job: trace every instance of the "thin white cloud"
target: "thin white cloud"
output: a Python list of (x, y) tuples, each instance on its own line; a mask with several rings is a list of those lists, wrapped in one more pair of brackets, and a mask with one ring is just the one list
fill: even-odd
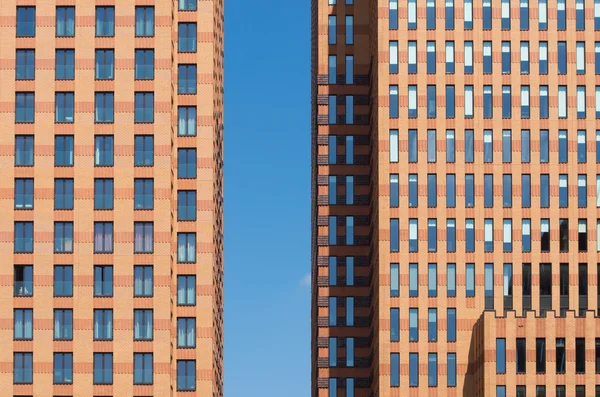
[(311, 284), (311, 273), (309, 272), (303, 276), (299, 282), (300, 286), (310, 288)]

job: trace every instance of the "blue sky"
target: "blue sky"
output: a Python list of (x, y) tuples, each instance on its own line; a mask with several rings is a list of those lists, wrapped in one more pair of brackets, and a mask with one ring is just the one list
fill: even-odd
[(308, 277), (310, 270), (310, 1), (249, 0), (225, 0), (225, 397), (305, 397), (310, 395), (310, 290)]

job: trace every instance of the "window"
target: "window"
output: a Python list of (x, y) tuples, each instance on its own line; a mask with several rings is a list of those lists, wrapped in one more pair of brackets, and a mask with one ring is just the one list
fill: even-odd
[(112, 340), (113, 336), (113, 309), (94, 309), (94, 340)]
[(428, 85), (427, 88), (427, 117), (430, 118), (435, 118), (437, 113), (436, 108), (437, 107), (436, 102), (436, 86), (434, 85)]
[(336, 124), (337, 122), (337, 96), (335, 95), (329, 95), (328, 100), (328, 123), (331, 124)]
[[(471, 41), (465, 41), (464, 46), (464, 74), (473, 74), (473, 42)], [(472, 86), (469, 87), (471, 87), (471, 95), (472, 93)], [(465, 86), (465, 90), (468, 86)], [(467, 0), (470, 1), (472, 0)], [(466, 97), (465, 100), (466, 102)]]
[(113, 266), (107, 265), (95, 265), (94, 268), (94, 296), (98, 297), (102, 297), (113, 296)]
[(437, 353), (429, 353), (428, 356), (428, 386), (433, 387), (437, 387), (437, 381), (438, 383), (437, 374)]
[(178, 94), (196, 94), (197, 80), (197, 66), (194, 64), (178, 64)]
[[(426, 57), (427, 73), (430, 74), (435, 74), (436, 72), (436, 42), (434, 41), (427, 41), (426, 45), (427, 59)], [(428, 4), (430, 3), (428, 0)]]
[(55, 166), (73, 166), (74, 160), (74, 137), (71, 135), (55, 135)]
[(558, 374), (565, 373), (566, 357), (565, 338), (556, 338), (556, 373)]
[(14, 309), (14, 340), (33, 340), (33, 309)]
[(95, 123), (114, 123), (114, 92), (95, 92)]
[(492, 26), (492, 13), (491, 0), (483, 0), (483, 19), (482, 23), (483, 27), (483, 30), (491, 30)]
[(502, 88), (502, 117), (505, 118), (511, 118), (512, 114), (512, 107), (511, 86), (509, 85), (503, 85)]
[(136, 123), (154, 123), (154, 92), (135, 92), (135, 116), (134, 118)]
[(178, 201), (177, 199), (178, 210), (177, 212), (179, 221), (196, 220), (196, 191), (189, 191), (179, 190), (178, 193)]
[(576, 96), (577, 118), (582, 119), (586, 118), (586, 91), (585, 86), (577, 86)]
[(389, 29), (392, 30), (397, 30), (398, 28), (398, 0), (389, 0)]
[(34, 183), (33, 179), (29, 178), (15, 178), (15, 184), (14, 209), (33, 209), (34, 203)]
[(437, 134), (435, 129), (428, 129), (427, 132), (427, 161), (430, 163), (435, 163), (437, 160)]
[(16, 80), (31, 80), (35, 79), (35, 50), (21, 49), (16, 49)]
[(149, 297), (153, 295), (153, 267), (145, 265), (135, 265), (134, 268), (134, 297)]
[(457, 322), (456, 313), (456, 308), (448, 308), (447, 311), (447, 341), (450, 342), (456, 342), (456, 320)]
[(545, 338), (536, 338), (536, 373), (540, 373), (542, 374), (546, 372), (546, 355)]
[(418, 175), (416, 174), (409, 174), (408, 179), (408, 183), (409, 207), (413, 208), (414, 207), (418, 207)]
[(195, 305), (196, 299), (196, 277), (192, 275), (178, 275), (177, 278), (177, 305)]
[[(398, 207), (399, 205), (399, 193), (398, 174), (391, 174), (390, 177), (390, 207)], [(330, 196), (331, 198), (331, 193)]]
[(353, 367), (354, 365), (354, 338), (346, 338), (346, 367)]
[(34, 96), (35, 94), (32, 92), (16, 92), (15, 109), (15, 123), (34, 123), (34, 111), (35, 113)]
[(560, 208), (564, 208), (568, 207), (568, 175), (566, 174), (560, 174), (559, 177), (559, 206)]
[(526, 338), (516, 338), (516, 373), (526, 373)]
[(409, 353), (409, 385), (412, 387), (418, 387), (419, 383), (419, 360), (418, 353)]
[[(389, 87), (390, 102), (390, 106), (389, 113), (390, 118), (398, 118), (399, 112), (398, 90), (398, 86), (393, 85)], [(411, 102), (410, 95), (410, 90), (412, 86), (409, 86), (409, 114), (410, 112), (410, 100)], [(416, 91), (414, 94), (416, 98)]]
[(409, 252), (418, 252), (418, 219), (409, 219)]
[(410, 308), (409, 311), (409, 341), (412, 342), (416, 342), (419, 340), (418, 317), (418, 308)]
[(353, 84), (354, 82), (354, 56), (352, 55), (346, 55), (346, 59), (345, 82), (347, 84)]
[(579, 252), (587, 252), (588, 239), (587, 238), (587, 220), (585, 219), (579, 219), (578, 222), (578, 244)]
[(196, 364), (195, 360), (177, 360), (177, 390), (195, 390), (196, 386)]
[(390, 341), (393, 342), (398, 342), (399, 340), (399, 324), (400, 320), (399, 315), (399, 309), (397, 308), (391, 308), (390, 311)]
[(496, 397), (506, 397), (506, 386), (502, 385), (497, 385), (496, 388)]
[(348, 96), (345, 96), (345, 108), (346, 106), (345, 123), (348, 124), (353, 124), (354, 122), (354, 96), (350, 95), (346, 95)]
[(521, 89), (521, 118), (524, 119), (529, 119), (530, 117), (530, 93), (529, 86), (522, 86)]
[(501, 29), (504, 30), (510, 30), (511, 26), (510, 17), (510, 1), (508, 0), (502, 0), (501, 3)]
[(587, 158), (586, 135), (586, 131), (584, 130), (578, 130), (577, 133), (577, 159), (578, 163), (585, 163), (587, 162)]
[(135, 49), (135, 80), (154, 80), (154, 49)]
[(490, 41), (484, 41), (483, 44), (483, 73), (486, 74), (491, 74), (492, 72), (492, 42)]
[(29, 265), (14, 265), (14, 296), (17, 297), (33, 296), (33, 266)]
[(143, 384), (153, 384), (153, 353), (134, 353), (134, 372), (133, 381), (134, 385)]
[(578, 207), (581, 208), (586, 208), (587, 206), (587, 175), (585, 174), (582, 174), (578, 175)]
[(493, 175), (491, 174), (484, 174), (484, 207), (487, 208), (492, 208), (493, 206), (494, 194)]
[[(153, 222), (134, 222), (134, 253), (153, 253)], [(144, 189), (148, 189), (145, 186)], [(142, 200), (146, 200), (145, 198)]]
[(391, 353), (390, 358), (391, 373), (390, 374), (390, 386), (393, 387), (399, 387), (400, 385), (400, 364), (399, 353)]
[(114, 80), (114, 49), (97, 49), (95, 56), (95, 78), (98, 80)]
[(94, 253), (113, 253), (113, 222), (94, 222)]
[(192, 11), (197, 10), (197, 0), (179, 0), (178, 3), (179, 7), (178, 8), (179, 11)]
[(69, 6), (71, 7), (56, 7), (56, 37), (73, 37), (75, 34), (75, 7)]
[(501, 47), (502, 53), (501, 62), (502, 70), (502, 74), (510, 74), (511, 72), (511, 51), (510, 42), (508, 41), (503, 41)]
[(456, 377), (457, 370), (456, 357), (456, 353), (448, 353), (447, 374), (447, 386), (450, 387), (456, 387), (456, 382), (457, 384)]
[(474, 297), (475, 295), (475, 273), (474, 264), (472, 263), (467, 263), (466, 266), (466, 297)]
[(73, 253), (73, 222), (55, 222), (54, 227), (54, 253)]
[(194, 106), (178, 106), (178, 136), (196, 136), (197, 112), (197, 108)]
[(36, 8), (33, 6), (17, 6), (16, 31), (16, 37), (34, 37), (36, 30)]
[(96, 135), (95, 138), (94, 161), (94, 166), (113, 166), (114, 162), (114, 137), (111, 135)]
[(594, 30), (598, 31), (599, 29), (600, 31), (600, 1), (598, 0), (594, 0)]
[[(408, 117), (410, 118), (414, 118), (418, 117), (418, 107), (417, 90), (417, 86), (415, 85), (409, 85), (408, 90)], [(397, 96), (395, 100), (394, 98), (394, 104), (398, 103), (397, 102)]]
[(114, 195), (114, 184), (113, 179), (102, 179), (98, 178), (94, 180), (94, 209), (113, 209)]
[(135, 309), (134, 312), (134, 340), (151, 340), (153, 337), (153, 311), (148, 309)]
[(96, 384), (112, 384), (113, 380), (113, 353), (94, 353), (94, 360), (93, 364), (94, 368), (93, 383)]
[(398, 297), (399, 295), (399, 271), (398, 264), (393, 262), (390, 266), (390, 296), (393, 297)]
[(134, 209), (153, 209), (153, 195), (154, 191), (153, 189), (154, 183), (154, 179), (147, 179), (136, 178), (134, 181)]
[(96, 6), (96, 37), (114, 37), (115, 31), (115, 10), (114, 6)]
[[(483, 90), (483, 117), (488, 119), (493, 117), (493, 101), (492, 86), (490, 85), (484, 85)], [(503, 110), (504, 108), (504, 100), (503, 102)]]
[(56, 52), (55, 78), (58, 80), (73, 80), (75, 71), (74, 64), (74, 50), (70, 49), (57, 49)]
[(14, 357), (13, 384), (33, 384), (33, 358), (32, 360), (33, 353), (29, 352), (24, 353), (18, 352), (14, 352)]
[(473, 118), (473, 86), (467, 85), (466, 84), (465, 89), (464, 110), (465, 118)]
[(449, 163), (454, 163), (455, 161), (455, 131), (453, 130), (446, 130), (446, 162)]
[(353, 24), (354, 20), (352, 15), (346, 15), (345, 20), (345, 44), (349, 45), (354, 44), (354, 35)]
[(56, 209), (69, 210), (73, 209), (73, 201), (74, 183), (73, 179), (55, 179), (54, 190), (55, 195), (54, 198), (54, 208)]
[(496, 338), (496, 374), (506, 374), (506, 340), (503, 338)]
[(53, 384), (71, 384), (73, 381), (73, 353), (54, 353), (54, 369)]
[(523, 219), (522, 222), (522, 251), (525, 252), (531, 252), (531, 220), (529, 219)]
[(329, 316), (329, 326), (336, 326), (337, 324), (337, 297), (331, 297), (330, 295), (329, 300), (329, 304), (328, 308)]
[(575, 356), (576, 360), (576, 373), (585, 373), (586, 368), (585, 349), (585, 338), (576, 338), (575, 342), (576, 342)]
[[(135, 37), (154, 36), (155, 14), (154, 7), (150, 6), (135, 6)], [(181, 43), (181, 37), (180, 39), (180, 45)], [(181, 26), (180, 31), (181, 33)]]
[[(455, 54), (454, 55), (455, 50), (454, 41), (446, 41), (446, 74), (454, 74), (455, 72), (455, 58), (454, 60)], [(416, 50), (416, 43), (415, 45), (415, 52)]]
[(192, 178), (196, 178), (196, 163), (197, 159), (196, 154), (196, 148), (179, 148), (178, 151), (178, 178), (181, 179)]
[[(329, 55), (328, 60), (328, 83), (331, 84), (336, 84), (337, 82), (337, 59), (336, 55)], [(392, 62), (391, 42), (390, 42), (390, 65)], [(391, 72), (391, 64), (390, 66), (390, 74)], [(396, 68), (397, 66), (397, 59), (396, 61)], [(397, 53), (396, 55), (396, 60), (397, 58)], [(396, 41), (396, 45), (397, 47), (397, 43)]]
[(54, 340), (73, 340), (73, 309), (54, 309)]
[(15, 222), (15, 227), (14, 240), (15, 238), (14, 247), (15, 253), (33, 253), (33, 222)]
[(69, 265), (58, 265), (54, 267), (54, 297), (69, 296), (73, 296), (73, 267)]
[[(408, 161), (411, 163), (416, 163), (418, 160), (418, 137), (417, 130), (413, 129), (408, 129)], [(393, 130), (396, 131), (396, 135), (398, 130)]]
[(446, 235), (447, 245), (447, 252), (456, 252), (456, 220), (452, 218), (453, 219), (447, 219), (447, 231)]
[(503, 252), (512, 252), (512, 219), (504, 219), (503, 222)]
[(485, 310), (493, 310), (494, 306), (494, 272), (492, 263), (486, 263), (484, 266), (484, 282), (485, 304)]
[(456, 295), (456, 265), (453, 263), (451, 263), (447, 265), (447, 296), (450, 297), (455, 297)]
[(332, 45), (336, 44), (337, 40), (337, 19), (335, 15), (329, 15), (328, 18), (328, 45)]
[(178, 263), (196, 263), (196, 233), (178, 233), (178, 237), (177, 258)]
[(540, 176), (540, 206), (543, 208), (548, 208), (549, 206), (549, 191), (550, 187), (549, 180), (549, 175), (547, 174), (543, 174), (541, 175)]
[(34, 163), (34, 139), (33, 135), (15, 135), (15, 166), (32, 166)]
[(431, 252), (437, 252), (437, 220), (435, 219), (428, 219), (428, 251)]
[(354, 243), (354, 217), (352, 216), (346, 216), (346, 220), (345, 218), (346, 224), (345, 236), (346, 238), (346, 245), (353, 245)]
[(472, 30), (473, 26), (473, 7), (472, 0), (464, 0), (464, 30)]
[(432, 342), (437, 341), (437, 309), (433, 308), (429, 308), (431, 309), (428, 309), (428, 341)]
[(600, 373), (600, 338), (596, 338), (595, 341), (595, 373)]
[(135, 147), (134, 164), (136, 166), (153, 166), (154, 142), (154, 137), (151, 135), (136, 135), (134, 142)]
[(178, 23), (178, 52), (186, 52), (195, 53), (197, 50), (197, 23)]
[(418, 277), (419, 279), (418, 272), (418, 264), (416, 263), (410, 263), (409, 266), (409, 296), (412, 297), (418, 297), (418, 290), (419, 284)]

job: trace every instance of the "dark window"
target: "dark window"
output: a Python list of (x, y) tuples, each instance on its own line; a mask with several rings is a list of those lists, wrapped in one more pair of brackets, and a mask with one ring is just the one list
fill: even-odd
[(33, 266), (29, 265), (14, 265), (14, 296), (33, 296)]
[(55, 138), (55, 160), (54, 162), (55, 166), (74, 166), (74, 137), (71, 135), (56, 135)]
[(111, 135), (96, 135), (95, 138), (94, 161), (94, 166), (114, 166), (114, 137)]
[(134, 384), (153, 384), (153, 353), (134, 353)]
[(178, 193), (177, 209), (178, 208), (177, 214), (178, 216), (178, 220), (183, 221), (196, 220), (196, 191), (186, 191), (180, 190)]
[(177, 360), (177, 390), (196, 390), (196, 364), (195, 360)]
[(94, 209), (113, 209), (114, 195), (114, 183), (113, 179), (103, 179), (97, 178), (94, 182)]
[(196, 94), (197, 82), (197, 66), (194, 64), (179, 64), (178, 67), (178, 94)]
[(546, 373), (546, 351), (545, 338), (536, 338), (536, 373)]
[(73, 267), (70, 265), (58, 265), (54, 267), (54, 296), (58, 297), (65, 296), (73, 296)]
[(15, 95), (15, 123), (33, 123), (35, 118), (34, 114), (35, 112), (35, 94), (32, 92), (17, 92)]
[(586, 368), (585, 349), (585, 338), (576, 338), (576, 349), (575, 353), (576, 357), (576, 373), (585, 373)]
[(96, 37), (114, 37), (115, 23), (115, 10), (114, 6), (100, 6), (96, 8)]
[(144, 179), (136, 178), (134, 181), (134, 209), (153, 209), (154, 179)]
[(95, 265), (94, 268), (94, 296), (113, 296), (113, 266), (107, 265)]
[(556, 373), (559, 374), (565, 373), (566, 363), (566, 353), (565, 338), (556, 338)]
[(517, 338), (516, 343), (516, 373), (526, 373), (526, 338)]
[(31, 80), (35, 79), (35, 51), (28, 49), (16, 49), (16, 80)]
[(54, 353), (54, 374), (53, 378), (54, 384), (72, 384), (73, 380), (73, 353)]
[(34, 165), (34, 139), (33, 135), (17, 135), (15, 138), (15, 166), (30, 166)]
[(135, 79), (142, 80), (150, 80), (154, 79), (154, 49), (135, 49)]
[(178, 23), (178, 52), (196, 52), (197, 44), (197, 23)]
[(135, 153), (134, 160), (135, 166), (153, 166), (154, 142), (154, 137), (151, 135), (135, 135)]
[(93, 381), (94, 384), (112, 384), (113, 380), (113, 353), (94, 353), (94, 359), (93, 366), (94, 370)]
[(75, 34), (75, 7), (70, 6), (68, 7), (56, 7), (56, 37), (73, 37)]
[(139, 37), (150, 36), (154, 36), (155, 14), (154, 7), (150, 6), (136, 6), (135, 11), (135, 36)]
[(34, 37), (36, 30), (36, 8), (33, 6), (17, 6), (16, 32), (16, 37)]
[(178, 179), (191, 178), (196, 178), (196, 164), (197, 160), (196, 155), (196, 148), (179, 148), (178, 151)]
[(56, 49), (56, 61), (55, 80), (74, 80), (75, 68), (74, 49)]
[(137, 123), (150, 123), (154, 122), (154, 92), (135, 92), (135, 106), (134, 121)]

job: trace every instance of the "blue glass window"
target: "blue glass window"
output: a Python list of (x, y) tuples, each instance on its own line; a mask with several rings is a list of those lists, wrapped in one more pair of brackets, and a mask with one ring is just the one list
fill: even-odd
[[(155, 22), (155, 11), (153, 6), (135, 6), (135, 36), (138, 37), (150, 36), (154, 36)], [(181, 41), (181, 23), (180, 25), (180, 39)], [(181, 42), (179, 40), (180, 46)]]
[(16, 96), (15, 105), (15, 123), (34, 123), (35, 101), (35, 94), (32, 92), (18, 92), (14, 95)]
[(56, 7), (56, 37), (73, 37), (75, 34), (75, 7), (70, 6), (68, 7)]
[(194, 64), (179, 64), (178, 67), (178, 94), (195, 94), (197, 90), (197, 66)]
[(35, 79), (35, 50), (29, 49), (16, 49), (16, 80), (31, 80)]
[(60, 123), (74, 123), (74, 92), (57, 92), (55, 95), (55, 122)]
[(36, 30), (36, 8), (33, 6), (17, 6), (16, 32), (16, 37), (34, 37)]
[(75, 72), (74, 50), (70, 49), (57, 49), (56, 52), (55, 78), (58, 80), (73, 80)]
[(69, 265), (58, 265), (54, 267), (54, 296), (73, 296), (73, 267)]
[(115, 10), (114, 6), (96, 6), (96, 37), (114, 37), (115, 31)]
[(114, 92), (95, 92), (95, 123), (114, 123)]

